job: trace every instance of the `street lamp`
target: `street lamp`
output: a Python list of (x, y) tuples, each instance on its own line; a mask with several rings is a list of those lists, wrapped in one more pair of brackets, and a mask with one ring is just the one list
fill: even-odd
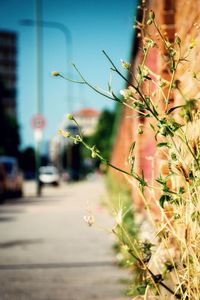
[[(41, 45), (42, 41), (42, 36), (40, 28), (45, 27), (57, 29), (61, 31), (64, 35), (65, 39), (66, 50), (68, 54), (68, 59), (71, 63), (72, 61), (72, 37), (69, 29), (64, 25), (62, 23), (49, 21), (45, 21), (41, 20), (40, 15), (40, 8), (38, 3), (37, 12), (37, 20), (25, 19), (20, 21), (20, 24), (26, 26), (36, 26), (37, 32), (36, 30), (37, 36), (36, 34), (37, 40), (37, 114), (41, 114), (42, 106), (42, 96), (43, 98), (42, 91), (42, 62), (41, 64), (42, 58), (42, 49)], [(41, 138), (40, 141), (36, 139), (36, 171), (37, 191), (37, 195), (40, 196), (41, 192), (41, 187), (39, 183), (39, 176), (40, 154), (40, 148)], [(70, 100), (72, 96), (71, 90), (68, 84), (68, 96), (67, 94), (68, 109), (70, 112)], [(70, 71), (67, 76), (71, 77)]]
[[(62, 32), (64, 36), (65, 39), (66, 51), (68, 55), (68, 61), (71, 62), (72, 62), (73, 53), (72, 40), (72, 36), (70, 31), (67, 26), (59, 22), (50, 21), (40, 20), (35, 20), (37, 21), (30, 19), (24, 19), (20, 21), (20, 23), (21, 25), (33, 27), (33, 26), (37, 26), (38, 29), (44, 27), (56, 29)], [(67, 102), (68, 106), (67, 109), (70, 113), (71, 112), (70, 101), (73, 97), (72, 92), (72, 87), (68, 81), (68, 87)], [(68, 77), (70, 78), (72, 77), (71, 72), (68, 72)]]
[(72, 61), (72, 38), (70, 30), (63, 24), (58, 22), (50, 21), (37, 21), (29, 19), (25, 19), (20, 21), (20, 24), (26, 26), (33, 26), (46, 27), (60, 30), (64, 35), (65, 38), (66, 50), (68, 54), (68, 59), (71, 63)]

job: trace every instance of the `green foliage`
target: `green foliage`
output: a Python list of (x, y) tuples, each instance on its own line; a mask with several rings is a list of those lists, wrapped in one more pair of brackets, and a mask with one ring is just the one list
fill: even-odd
[(108, 160), (110, 159), (111, 150), (112, 146), (112, 138), (113, 126), (115, 119), (115, 114), (113, 111), (105, 110), (101, 113), (96, 130), (94, 134), (91, 138), (90, 140), (91, 144), (95, 145), (105, 159)]
[(20, 166), (24, 172), (26, 176), (33, 176), (35, 172), (35, 153), (34, 148), (30, 147), (27, 147), (27, 148), (21, 151), (20, 150), (19, 161)]
[(120, 183), (118, 180), (116, 185), (116, 180), (112, 174), (108, 173), (106, 177), (106, 184), (109, 195), (107, 202), (108, 207), (110, 207), (110, 211), (117, 211), (122, 208), (124, 215), (123, 220), (123, 224), (126, 230), (130, 235), (132, 237), (136, 237), (137, 235), (137, 227), (134, 221), (134, 215), (132, 198), (130, 189), (124, 183)]
[[(129, 253), (128, 249), (124, 246), (128, 241), (127, 239), (134, 240), (137, 236), (138, 229), (135, 223), (134, 218), (133, 204), (130, 189), (128, 189), (126, 185), (117, 181), (116, 185), (116, 180), (112, 174), (108, 173), (105, 179), (106, 187), (107, 185), (108, 196), (105, 200), (105, 204), (113, 215), (114, 212), (114, 215), (118, 213), (118, 211), (122, 210), (122, 222), (119, 227), (115, 229), (117, 233), (117, 240), (114, 246), (114, 248), (119, 255), (117, 256), (120, 257), (119, 261), (119, 265), (129, 267), (133, 265), (136, 259)], [(127, 237), (125, 238), (123, 234), (124, 230), (127, 234)], [(123, 228), (122, 232), (121, 228)]]
[(107, 162), (110, 158), (110, 157), (113, 141), (113, 130), (115, 122), (116, 116), (116, 115), (115, 111), (104, 110), (101, 114), (98, 122), (97, 127), (93, 135), (84, 137), (84, 143), (88, 145), (94, 145), (90, 148), (86, 147), (76, 138), (75, 143), (79, 142), (80, 144), (80, 151), (81, 159), (82, 161), (87, 160), (88, 160), (91, 155), (91, 158), (95, 159), (95, 163), (91, 163), (90, 167), (85, 168), (83, 165), (81, 171), (83, 174), (94, 171), (95, 168), (98, 167), (100, 162), (99, 157), (99, 153), (101, 153), (101, 155)]

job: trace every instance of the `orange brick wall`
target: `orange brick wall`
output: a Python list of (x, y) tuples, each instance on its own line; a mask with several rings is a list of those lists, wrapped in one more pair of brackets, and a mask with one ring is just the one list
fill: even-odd
[[(133, 120), (132, 115), (133, 117), (133, 111), (126, 107), (122, 110), (121, 118), (120, 118), (118, 130), (117, 135), (113, 149), (112, 156), (112, 164), (123, 169), (128, 171), (128, 166), (127, 161), (131, 144), (133, 140)], [(117, 174), (114, 170), (114, 173), (120, 180), (124, 180), (124, 175), (123, 177), (122, 173), (117, 172)]]
[[(130, 147), (133, 141), (136, 141), (136, 146), (135, 150), (136, 158), (136, 170), (140, 175), (142, 170), (144, 171), (145, 177), (148, 181), (157, 176), (160, 162), (156, 156), (155, 158), (156, 149), (152, 131), (149, 125), (149, 120), (145, 119), (143, 120), (136, 118), (136, 113), (129, 109), (125, 108), (124, 107), (118, 132), (113, 150), (112, 163), (119, 167), (128, 169), (127, 163), (127, 159)], [(157, 22), (162, 25), (163, 28), (168, 36), (170, 41), (173, 41), (175, 32), (174, 25), (174, 1), (164, 0), (151, 0), (148, 6), (155, 11)], [(167, 75), (165, 67), (160, 61), (157, 49), (153, 48), (147, 60), (147, 65), (155, 72), (160, 74), (167, 79)], [(132, 190), (135, 207), (136, 209), (141, 210), (144, 205), (134, 185), (132, 185)], [(133, 74), (141, 60), (141, 52), (134, 50), (131, 61)], [(137, 130), (139, 123), (144, 123), (144, 135), (137, 135)], [(137, 40), (137, 48), (139, 49), (140, 40)], [(115, 174), (121, 178), (123, 177), (118, 173)], [(153, 209), (156, 207), (153, 204)]]
[[(177, 75), (184, 93), (191, 97), (200, 97), (200, 87), (199, 82), (192, 77), (192, 72), (196, 73), (198, 78), (200, 79), (200, 65), (199, 61), (200, 55), (200, 0), (150, 0), (148, 6), (155, 11), (157, 22), (166, 33), (170, 42), (173, 42), (175, 32), (182, 39), (182, 54), (187, 54), (187, 53), (191, 39), (196, 39), (196, 46), (191, 51), (189, 58), (189, 62), (180, 66)], [(144, 134), (140, 136), (137, 135), (137, 130), (140, 120), (135, 117), (135, 113), (129, 109), (124, 108), (122, 114), (118, 132), (113, 150), (112, 163), (121, 168), (130, 169), (127, 165), (127, 159), (130, 147), (133, 141), (136, 141), (137, 146), (135, 150), (136, 156), (136, 169), (140, 174), (142, 169), (144, 170), (145, 177), (149, 180), (161, 171), (166, 172), (167, 166), (165, 158), (160, 155), (156, 156), (157, 155), (152, 133), (149, 128), (148, 119), (144, 119)], [(147, 65), (156, 72), (161, 74), (162, 77), (168, 79), (169, 75), (167, 73), (165, 65), (160, 60), (158, 53), (156, 49), (153, 49), (148, 58)], [(132, 63), (132, 72), (134, 73), (141, 60), (141, 53), (138, 51), (139, 47), (139, 40), (136, 41), (137, 49), (134, 49), (131, 61)], [(144, 205), (134, 187), (133, 188), (133, 197), (136, 209), (141, 209)], [(182, 100), (178, 94), (174, 93), (172, 101), (172, 104), (179, 105)], [(153, 157), (155, 163), (152, 165), (151, 157)], [(117, 172), (116, 175), (122, 178)]]
[[(184, 93), (188, 95), (190, 98), (195, 97), (200, 97), (200, 90), (199, 81), (192, 79), (192, 72), (196, 72), (199, 78), (200, 70), (200, 61), (199, 63), (200, 57), (200, 0), (182, 0), (180, 1), (176, 1), (176, 9), (175, 20), (176, 30), (180, 37), (182, 41), (182, 53), (186, 55), (188, 48), (192, 38), (196, 40), (196, 46), (191, 51), (191, 53), (188, 58), (189, 62), (179, 67), (178, 77), (181, 82), (181, 87)], [(176, 94), (177, 101), (181, 99)]]

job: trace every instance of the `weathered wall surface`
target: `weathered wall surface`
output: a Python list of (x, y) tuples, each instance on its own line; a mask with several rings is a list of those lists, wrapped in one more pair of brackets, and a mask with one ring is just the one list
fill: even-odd
[[(200, 88), (199, 81), (193, 79), (192, 73), (195, 72), (200, 79), (200, 62), (199, 64), (200, 58), (200, 0), (194, 0), (191, 1), (187, 0), (182, 0), (180, 1), (176, 1), (176, 5), (175, 22), (176, 30), (180, 37), (182, 41), (182, 54), (187, 55), (188, 53), (188, 49), (191, 42), (196, 46), (191, 51), (188, 57), (189, 62), (182, 65), (179, 69), (178, 73), (178, 77), (181, 83), (181, 87), (184, 93), (188, 95), (190, 98), (195, 97), (200, 97)], [(176, 99), (179, 99), (178, 94)]]
[[(200, 96), (200, 88), (199, 81), (193, 78), (192, 74), (194, 71), (200, 80), (200, 65), (199, 61), (200, 55), (200, 0), (149, 0), (149, 7), (155, 11), (157, 22), (165, 33), (171, 43), (174, 41), (175, 33), (181, 38), (182, 42), (181, 50), (183, 55), (187, 55), (191, 41), (196, 46), (190, 52), (188, 58), (190, 62), (181, 64), (176, 76), (180, 81), (180, 85), (184, 93), (190, 98)], [(137, 145), (135, 150), (136, 158), (136, 169), (140, 174), (143, 169), (146, 179), (150, 180), (156, 177), (160, 171), (165, 175), (168, 171), (167, 163), (164, 156), (156, 150), (155, 143), (153, 140), (153, 134), (150, 128), (148, 119), (138, 119), (133, 111), (125, 107), (121, 116), (121, 120), (113, 151), (112, 163), (124, 169), (129, 170), (127, 163), (127, 159), (130, 147), (134, 140)], [(167, 80), (170, 76), (165, 65), (161, 59), (157, 49), (153, 48), (147, 60), (147, 65), (150, 69), (159, 74)], [(141, 42), (138, 38), (135, 47), (138, 48), (134, 50), (131, 61), (132, 71), (135, 74), (137, 66), (141, 61), (141, 54), (138, 50)], [(133, 197), (136, 209), (142, 208), (144, 204), (133, 186)], [(172, 105), (178, 105), (184, 100), (175, 92), (170, 99)], [(143, 123), (144, 129), (143, 135), (137, 135), (137, 129), (140, 123)], [(166, 51), (161, 47), (163, 55)], [(151, 34), (156, 34), (152, 30)]]

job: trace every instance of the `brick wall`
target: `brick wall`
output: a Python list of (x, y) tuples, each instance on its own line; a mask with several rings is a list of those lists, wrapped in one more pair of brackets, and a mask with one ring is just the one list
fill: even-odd
[[(113, 150), (112, 163), (119, 167), (128, 169), (127, 163), (127, 159), (130, 147), (133, 141), (136, 141), (136, 146), (135, 150), (136, 158), (136, 164), (135, 169), (140, 175), (143, 169), (145, 178), (149, 181), (157, 176), (159, 169), (166, 170), (164, 157), (163, 157), (157, 153), (153, 136), (153, 133), (149, 125), (149, 119), (137, 119), (137, 114), (128, 108), (124, 108), (122, 114), (118, 132)], [(155, 11), (157, 21), (162, 27), (171, 42), (173, 41), (175, 32), (174, 21), (175, 12), (174, 1), (164, 0), (151, 0), (149, 3), (149, 7)], [(147, 64), (150, 69), (156, 73), (160, 73), (162, 77), (168, 79), (168, 75), (165, 66), (161, 63), (160, 56), (157, 49), (153, 48), (148, 57)], [(138, 37), (134, 41), (134, 47), (131, 62), (132, 72), (135, 73), (137, 67), (141, 60), (141, 52), (138, 50), (140, 46), (140, 41)], [(136, 210), (141, 210), (144, 206), (143, 202), (134, 184), (131, 183), (133, 198)], [(142, 122), (144, 130), (143, 135), (137, 135), (137, 129)], [(156, 205), (152, 202), (152, 209), (156, 211)], [(115, 173), (121, 179), (122, 175)], [(153, 35), (156, 33), (152, 31), (151, 34)], [(164, 49), (162, 49), (162, 50), (164, 54)]]
[[(162, 30), (164, 31), (170, 42), (173, 42), (175, 32), (182, 39), (182, 54), (187, 54), (190, 43), (192, 39), (196, 40), (196, 45), (189, 55), (189, 62), (181, 65), (176, 76), (180, 80), (180, 84), (183, 91), (189, 98), (196, 97), (200, 97), (200, 92), (199, 81), (193, 78), (192, 72), (196, 73), (200, 80), (200, 64), (198, 61), (200, 54), (200, 0), (149, 0), (148, 6), (155, 11), (157, 23), (161, 25)], [(136, 113), (125, 107), (122, 112), (121, 119), (113, 151), (112, 160), (113, 164), (122, 168), (128, 170), (127, 159), (130, 147), (134, 140), (137, 145), (135, 150), (136, 156), (136, 169), (140, 174), (143, 169), (146, 179), (150, 180), (158, 175), (160, 171), (167, 175), (168, 169), (166, 161), (166, 157), (157, 151), (153, 139), (152, 131), (150, 129), (148, 119), (143, 120), (136, 118)], [(147, 60), (147, 64), (154, 72), (159, 73), (166, 79), (170, 79), (166, 67), (161, 60), (156, 48), (153, 48)], [(135, 74), (137, 66), (141, 60), (141, 54), (138, 50), (140, 45), (140, 40), (135, 38), (131, 61), (132, 71)], [(133, 197), (136, 209), (142, 209), (143, 203), (138, 193), (135, 188), (131, 183), (133, 193)], [(182, 99), (178, 93), (173, 93), (171, 101), (171, 105), (177, 105), (181, 104)], [(138, 125), (142, 122), (144, 126), (144, 134), (138, 136), (137, 131)], [(123, 176), (116, 172), (116, 176), (122, 179)], [(164, 55), (166, 50), (161, 48)], [(155, 209), (154, 204), (152, 209)], [(155, 32), (150, 33), (154, 35)]]
[[(193, 72), (200, 73), (200, 65), (199, 61), (200, 53), (200, 1), (198, 0), (186, 1), (188, 0), (183, 0), (179, 1), (176, 1), (176, 8), (175, 21), (176, 29), (182, 41), (182, 53), (186, 55), (188, 48), (192, 38), (196, 40), (196, 45), (189, 56), (189, 62), (185, 64), (179, 68), (178, 77), (180, 79), (182, 88), (184, 93), (191, 97), (199, 97), (200, 93), (199, 82), (193, 79), (191, 73)], [(177, 101), (181, 99), (176, 94)]]

